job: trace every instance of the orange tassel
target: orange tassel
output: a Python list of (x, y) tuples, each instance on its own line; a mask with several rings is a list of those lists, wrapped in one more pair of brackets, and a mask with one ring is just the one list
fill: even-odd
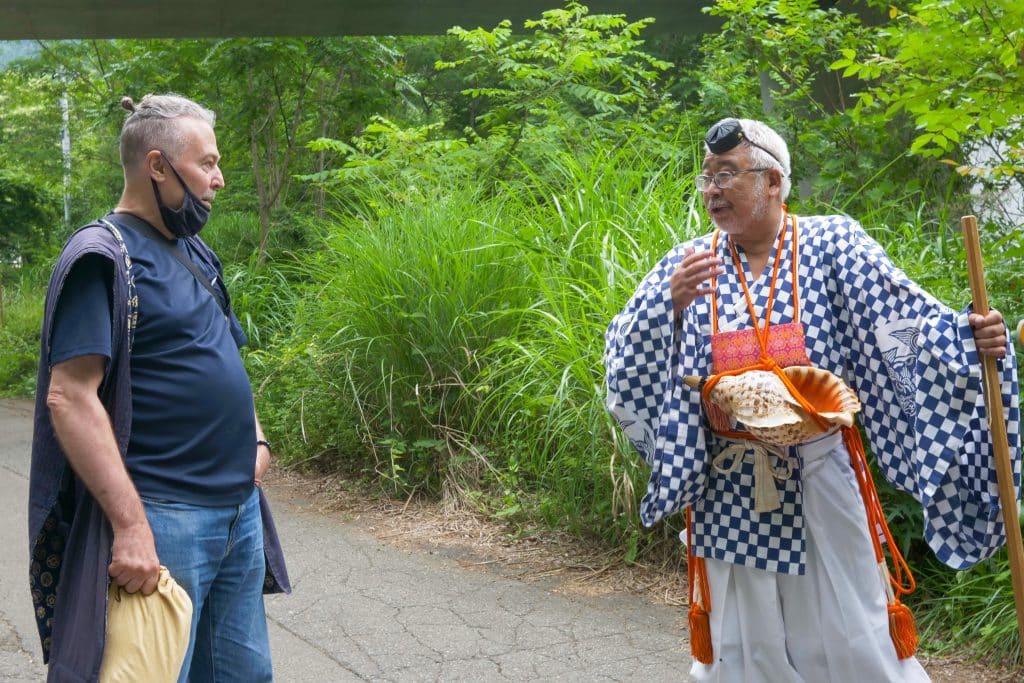
[[(687, 564), (690, 606), (688, 616), (691, 645), (691, 653), (694, 659), (709, 666), (714, 660), (710, 625), (709, 610), (711, 606), (710, 590), (703, 558), (696, 557), (693, 551), (692, 533), (693, 527), (691, 509), (687, 508), (686, 513)], [(697, 598), (698, 591), (701, 596)]]
[(890, 633), (899, 659), (906, 659), (913, 656), (918, 645), (919, 640), (913, 615), (910, 609), (896, 599), (888, 605), (888, 610), (890, 625)]
[(710, 620), (707, 612), (699, 603), (691, 603), (688, 616), (691, 646), (691, 653), (694, 659), (709, 666), (713, 661), (713, 650), (710, 629)]

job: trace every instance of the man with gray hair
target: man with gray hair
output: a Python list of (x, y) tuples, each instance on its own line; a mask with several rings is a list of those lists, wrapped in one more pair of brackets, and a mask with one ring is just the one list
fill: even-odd
[(1002, 359), (1002, 394), (1009, 409), (1007, 431), (1018, 471), (1020, 464), (1019, 405), (1015, 359), (1003, 318), (995, 309), (986, 316), (948, 308), (908, 279), (858, 223), (845, 216), (795, 216), (786, 207), (791, 172), (788, 148), (778, 133), (759, 121), (729, 118), (716, 123), (705, 136), (705, 157), (695, 185), (716, 230), (674, 248), (645, 278), (606, 334), (607, 407), (652, 470), (640, 517), (647, 526), (676, 511), (686, 510), (694, 678), (703, 681), (758, 683), (927, 681), (928, 675), (913, 656), (916, 640), (912, 618), (897, 597), (913, 588), (894, 543), (888, 544), (895, 568), (887, 571), (878, 533), (885, 528), (856, 427), (831, 428), (812, 420), (820, 434), (788, 447), (756, 437), (758, 393), (744, 425), (707, 398), (719, 378), (760, 370), (787, 377), (780, 369), (810, 365), (845, 381), (856, 393), (862, 423), (882, 475), (921, 502), (926, 540), (940, 560), (960, 570), (991, 556), (1005, 542), (981, 386), (980, 354)]
[(147, 595), (155, 590), (162, 565), (187, 592), (193, 604), (190, 640), (179, 681), (268, 681), (273, 677), (262, 593), (290, 590), (278, 540), (259, 484), (269, 464), (270, 449), (256, 417), (251, 386), (238, 350), (247, 340), (231, 307), (219, 260), (197, 235), (205, 224), (217, 191), (224, 187), (211, 111), (177, 95), (146, 95), (137, 106), (127, 97), (121, 103), (129, 112), (119, 139), (125, 187), (114, 211), (70, 236), (57, 262), (48, 289), (41, 339), (29, 509), (32, 594), (50, 681), (92, 681), (98, 678), (103, 649), (108, 584)]

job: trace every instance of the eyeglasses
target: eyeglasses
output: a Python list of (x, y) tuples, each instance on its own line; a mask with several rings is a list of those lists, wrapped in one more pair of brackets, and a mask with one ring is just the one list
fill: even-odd
[(702, 192), (708, 189), (712, 183), (720, 189), (727, 189), (733, 186), (737, 176), (745, 173), (766, 171), (772, 169), (766, 168), (752, 168), (734, 172), (730, 171), (721, 171), (716, 173), (712, 176), (704, 175), (699, 175), (695, 177), (695, 183), (698, 190)]

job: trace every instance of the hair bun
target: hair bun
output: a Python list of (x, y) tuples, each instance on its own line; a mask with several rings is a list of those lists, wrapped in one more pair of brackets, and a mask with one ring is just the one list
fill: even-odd
[(136, 108), (134, 102), (131, 97), (126, 96), (121, 99), (120, 103), (121, 107), (130, 112), (135, 112)]

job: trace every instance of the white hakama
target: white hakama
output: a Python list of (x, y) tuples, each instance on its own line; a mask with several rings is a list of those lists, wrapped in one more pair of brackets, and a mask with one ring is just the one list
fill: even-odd
[(840, 432), (795, 449), (802, 461), (804, 518), (807, 529), (807, 558), (805, 575), (778, 574), (711, 559), (705, 561), (711, 593), (710, 625), (715, 661), (711, 666), (695, 662), (690, 673), (696, 680), (720, 683), (917, 683), (931, 680), (915, 657), (899, 661), (890, 636), (885, 592), (867, 529), (865, 508)]

